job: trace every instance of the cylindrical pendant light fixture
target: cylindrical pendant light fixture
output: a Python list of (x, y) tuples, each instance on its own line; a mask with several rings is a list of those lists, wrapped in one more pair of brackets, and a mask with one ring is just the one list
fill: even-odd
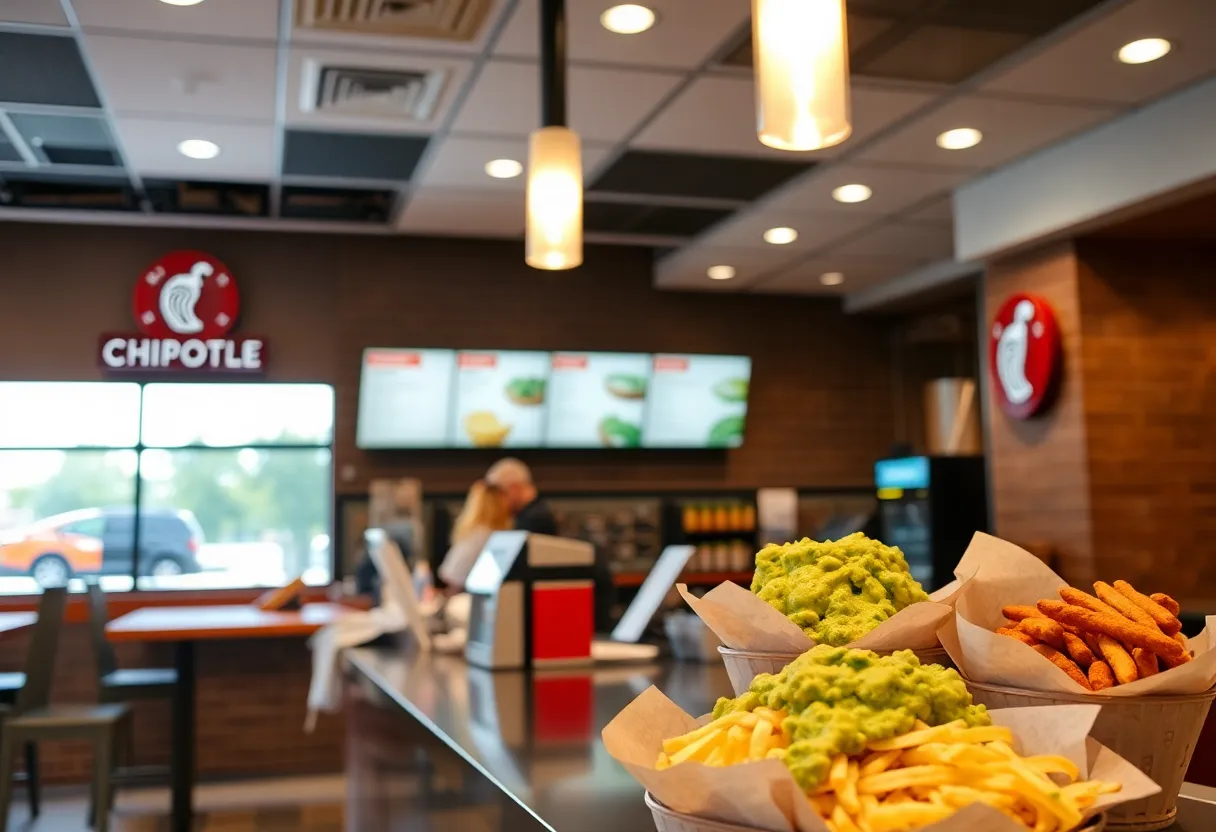
[(763, 144), (782, 150), (807, 151), (826, 148), (844, 141), (851, 133), (848, 59), (845, 0), (752, 0), (754, 62), (757, 94), (758, 136)]
[(566, 127), (566, 28), (564, 0), (541, 0), (541, 84), (542, 128), (533, 133), (530, 140), (527, 193), (526, 261), (532, 267), (548, 270), (570, 269), (582, 264), (583, 191), (580, 141), (577, 134)]

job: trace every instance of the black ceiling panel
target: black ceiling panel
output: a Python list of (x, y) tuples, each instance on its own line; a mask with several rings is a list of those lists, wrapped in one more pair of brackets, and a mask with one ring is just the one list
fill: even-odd
[(396, 192), (389, 190), (366, 190), (288, 186), (283, 188), (280, 215), (285, 218), (327, 221), (343, 221), (377, 223), (388, 222)]
[(45, 208), (72, 210), (98, 210), (131, 211), (140, 210), (138, 197), (125, 178), (59, 176), (44, 174), (4, 173), (0, 182), (0, 200), (6, 207)]
[(72, 37), (5, 32), (0, 32), (0, 101), (53, 105), (100, 107), (100, 102), (75, 41)]
[(283, 174), (401, 181), (409, 179), (428, 143), (428, 136), (404, 136), (288, 130), (286, 134), (283, 169)]
[(616, 160), (591, 186), (590, 191), (663, 196), (714, 198), (751, 201), (789, 179), (806, 171), (816, 164), (810, 161), (789, 162), (766, 159), (641, 151), (628, 151)]
[(102, 117), (49, 115), (14, 112), (9, 115), (13, 124), (37, 159), (46, 164), (67, 164), (109, 166), (120, 166), (121, 162), (105, 121)]
[(23, 160), (20, 154), (12, 144), (11, 144), (1, 131), (0, 133), (0, 162), (22, 162)]
[(588, 201), (584, 205), (584, 228), (590, 232), (630, 234), (671, 237), (693, 237), (731, 214), (730, 210)]
[(269, 215), (269, 185), (253, 183), (199, 182), (164, 180), (144, 180), (144, 190), (155, 211), (161, 213), (263, 217)]

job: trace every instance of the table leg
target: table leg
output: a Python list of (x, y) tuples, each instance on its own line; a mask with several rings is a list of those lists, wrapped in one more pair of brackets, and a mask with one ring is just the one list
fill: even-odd
[(175, 644), (175, 664), (178, 677), (173, 702), (171, 780), (171, 832), (191, 832), (193, 815), (192, 797), (195, 775), (195, 671), (194, 642), (182, 641)]

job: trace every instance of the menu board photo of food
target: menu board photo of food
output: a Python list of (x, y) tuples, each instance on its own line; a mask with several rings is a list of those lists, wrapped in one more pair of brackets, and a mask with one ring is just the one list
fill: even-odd
[(750, 358), (740, 356), (684, 355), (661, 354), (653, 356), (651, 378), (648, 391), (643, 446), (655, 448), (705, 447), (713, 448), (734, 448), (742, 445), (745, 427), (751, 368)]
[(552, 354), (546, 447), (559, 448), (635, 448), (641, 446), (646, 396), (650, 377), (651, 355), (645, 354), (592, 353), (559, 352)]
[(364, 354), (358, 407), (357, 444), (359, 448), (423, 448), (444, 446), (447, 442), (449, 406), (456, 353), (449, 350), (414, 349), (369, 349)]
[(515, 447), (530, 448), (541, 447), (543, 443), (549, 380), (550, 353), (543, 352), (500, 351), (462, 351), (457, 354), (452, 416), (449, 434), (453, 447)]

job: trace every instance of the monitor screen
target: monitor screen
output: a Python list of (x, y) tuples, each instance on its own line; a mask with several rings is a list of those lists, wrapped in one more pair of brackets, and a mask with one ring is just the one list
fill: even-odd
[(557, 448), (632, 448), (641, 446), (647, 392), (650, 379), (651, 356), (647, 354), (559, 352), (552, 354), (547, 428), (545, 446)]
[(364, 354), (358, 405), (357, 446), (361, 448), (428, 448), (447, 446), (449, 414), (456, 354), (450, 350), (412, 349), (367, 349)]
[(454, 395), (449, 436), (454, 447), (476, 447), (537, 448), (543, 445), (550, 358), (547, 352), (493, 351), (460, 351), (457, 357)]
[(751, 366), (750, 358), (738, 356), (685, 355), (662, 354), (653, 356), (651, 380), (647, 398), (646, 419), (643, 432), (644, 447), (663, 448), (697, 447), (734, 448), (743, 444)]

